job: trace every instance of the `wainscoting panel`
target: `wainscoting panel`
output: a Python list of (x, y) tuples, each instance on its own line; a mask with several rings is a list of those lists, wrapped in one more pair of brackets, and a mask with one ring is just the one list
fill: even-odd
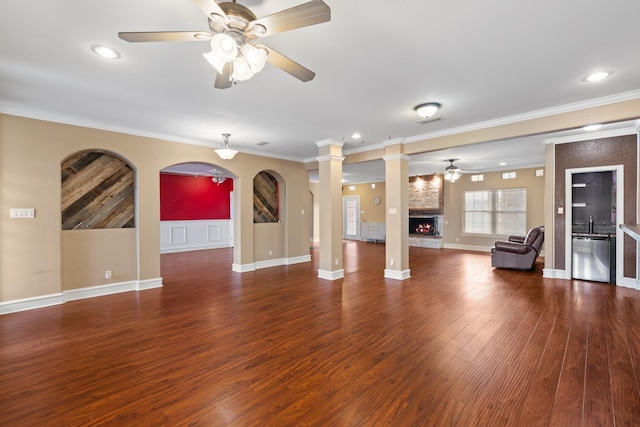
[(175, 227), (170, 227), (170, 241), (171, 245), (187, 244), (186, 243), (186, 227), (182, 226), (173, 226)]
[(228, 247), (231, 247), (231, 220), (194, 220), (192, 221), (161, 221), (161, 253), (167, 253)]
[(207, 240), (209, 242), (213, 242), (217, 243), (221, 241), (221, 226), (218, 224), (214, 225), (209, 225), (207, 228), (207, 235), (208, 233)]

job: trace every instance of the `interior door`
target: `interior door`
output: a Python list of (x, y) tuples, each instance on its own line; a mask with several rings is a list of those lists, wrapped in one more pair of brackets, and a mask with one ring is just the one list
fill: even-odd
[(360, 196), (345, 196), (343, 199), (343, 239), (360, 240)]

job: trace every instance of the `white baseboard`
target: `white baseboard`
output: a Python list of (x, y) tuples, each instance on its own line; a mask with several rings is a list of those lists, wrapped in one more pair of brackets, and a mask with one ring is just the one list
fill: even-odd
[(570, 280), (572, 279), (570, 271), (558, 269), (553, 269), (543, 268), (543, 277), (546, 278), (550, 278), (561, 279)]
[(192, 246), (179, 247), (165, 248), (160, 250), (160, 254), (176, 253), (194, 251), (203, 250), (216, 249), (233, 247), (233, 245), (227, 244), (212, 244), (214, 245)]
[(637, 290), (640, 290), (640, 282), (639, 280), (634, 278), (624, 277), (621, 283), (616, 284), (622, 287), (629, 288)]
[(285, 265), (289, 265), (307, 262), (311, 262), (311, 255), (309, 254), (310, 255), (306, 255), (295, 257), (293, 257), (285, 259)]
[[(543, 278), (559, 279), (568, 280), (572, 280), (572, 276), (571, 271), (558, 269), (551, 269), (543, 268)], [(616, 283), (616, 286), (640, 290), (640, 280), (633, 278), (628, 277), (624, 277), (621, 282)]]
[(67, 290), (57, 294), (46, 295), (0, 303), (0, 315), (63, 304), (66, 302), (109, 295), (117, 293), (133, 291), (138, 291), (155, 288), (162, 287), (162, 278), (158, 278), (139, 281), (132, 281)]
[(89, 298), (137, 290), (137, 281), (128, 281), (130, 282), (125, 282), (103, 285), (68, 290), (62, 291), (64, 302), (72, 301)]
[(249, 272), (257, 270), (254, 263), (245, 264), (241, 264), (233, 263), (232, 266), (232, 271), (240, 273), (241, 273)]
[(444, 244), (444, 248), (447, 249), (465, 250), (469, 251), (486, 252), (491, 252), (491, 247), (482, 246), (468, 245), (445, 243)]
[(409, 269), (400, 271), (399, 270), (395, 270), (385, 269), (384, 272), (384, 277), (387, 278), (397, 280), (405, 280), (411, 277), (410, 275), (410, 271)]
[(320, 269), (318, 271), (318, 276), (320, 279), (331, 280), (335, 280), (339, 279), (344, 278), (344, 271), (343, 269), (332, 271)]
[(138, 281), (137, 288), (136, 290), (140, 291), (145, 290), (164, 287), (163, 286), (163, 281), (162, 277), (159, 278), (143, 280)]
[(64, 303), (62, 292), (57, 294), (52, 294), (16, 300), (3, 302), (0, 303), (0, 315), (23, 311), (47, 307), (57, 305)]
[(233, 263), (232, 267), (232, 271), (241, 273), (254, 271), (260, 269), (269, 268), (278, 266), (289, 265), (307, 262), (311, 262), (311, 255), (305, 255), (301, 256), (288, 258), (281, 258), (258, 261), (253, 263), (247, 264), (242, 265)]
[(254, 265), (256, 270), (261, 269), (275, 267), (284, 265), (286, 259), (282, 258), (277, 258), (279, 259), (274, 259), (259, 261), (254, 262)]

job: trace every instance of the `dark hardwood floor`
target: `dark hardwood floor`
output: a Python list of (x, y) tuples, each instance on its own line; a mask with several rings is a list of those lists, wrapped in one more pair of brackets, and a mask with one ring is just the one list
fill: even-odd
[(345, 242), (345, 279), (332, 282), (317, 279), (317, 252), (313, 249), (313, 262), (240, 274), (231, 272), (231, 249), (162, 255), (163, 288), (76, 301), (59, 306), (0, 316), (0, 426), (381, 426), (453, 425), (458, 426), (518, 426), (541, 425), (576, 426), (640, 426), (640, 292), (611, 285), (542, 278), (540, 260), (534, 273), (491, 269), (488, 253), (410, 248), (411, 279), (404, 281), (384, 280), (384, 244)]

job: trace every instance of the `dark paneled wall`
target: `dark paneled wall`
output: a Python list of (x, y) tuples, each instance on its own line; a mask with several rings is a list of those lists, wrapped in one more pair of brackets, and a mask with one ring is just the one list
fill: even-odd
[[(561, 206), (566, 210), (572, 208), (565, 205), (565, 173), (566, 169), (612, 165), (624, 165), (624, 223), (629, 224), (637, 224), (637, 196), (637, 136), (633, 135), (623, 136), (555, 145), (555, 195), (554, 199), (555, 257), (555, 269), (565, 269), (566, 265), (565, 254), (565, 216), (557, 214), (557, 208)], [(635, 277), (636, 256), (635, 241), (629, 237), (625, 235), (624, 242), (624, 277)]]

